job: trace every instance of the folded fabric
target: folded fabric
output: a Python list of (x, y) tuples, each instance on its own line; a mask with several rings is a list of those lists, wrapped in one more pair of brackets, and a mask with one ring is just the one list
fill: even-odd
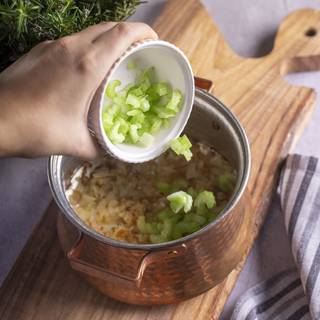
[(280, 195), (282, 212), (286, 229), (296, 266), (292, 268), (278, 273), (271, 278), (251, 288), (237, 301), (231, 320), (296, 320), (307, 319), (320, 320), (320, 162), (316, 158), (297, 155), (289, 155), (282, 171), (278, 190)]

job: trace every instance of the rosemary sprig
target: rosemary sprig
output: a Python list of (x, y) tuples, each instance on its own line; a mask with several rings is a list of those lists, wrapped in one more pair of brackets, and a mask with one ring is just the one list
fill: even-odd
[(33, 46), (42, 41), (55, 39), (81, 30), (91, 25), (104, 21), (120, 21), (125, 19), (134, 13), (137, 6), (146, 1), (134, 0), (29, 0), (0, 0), (0, 71), (5, 68), (26, 52), (30, 50)]

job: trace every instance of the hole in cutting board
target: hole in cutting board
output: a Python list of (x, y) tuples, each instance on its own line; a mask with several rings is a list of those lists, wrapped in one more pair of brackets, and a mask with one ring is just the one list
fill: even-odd
[(313, 37), (317, 35), (317, 30), (314, 28), (313, 27), (309, 28), (306, 32), (305, 30), (305, 36), (309, 37)]

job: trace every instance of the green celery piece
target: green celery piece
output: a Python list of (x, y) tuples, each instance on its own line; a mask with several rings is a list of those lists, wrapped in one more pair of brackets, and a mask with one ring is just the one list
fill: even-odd
[(171, 211), (172, 210), (167, 209), (165, 210), (160, 211), (157, 215), (157, 217), (160, 221), (164, 221), (172, 217), (173, 215)]
[(158, 115), (159, 118), (164, 119), (172, 118), (176, 116), (176, 112), (175, 111), (166, 109), (165, 106), (161, 105), (157, 105), (152, 108), (154, 112)]
[(140, 145), (142, 145), (144, 147), (148, 147), (152, 144), (154, 140), (153, 136), (146, 132), (144, 132), (140, 137), (138, 141)]
[(131, 83), (127, 85), (118, 93), (123, 97), (127, 97), (127, 96), (130, 91), (131, 90), (137, 87), (132, 83)]
[(205, 216), (209, 214), (210, 214), (211, 210), (209, 209), (205, 206), (198, 206), (200, 207), (196, 207), (196, 212), (198, 215)]
[(126, 99), (126, 104), (131, 105), (133, 108), (138, 109), (140, 108), (140, 98), (130, 93), (129, 93)]
[(151, 84), (151, 80), (147, 77), (143, 79), (140, 83), (140, 87), (143, 92), (146, 93), (149, 88), (150, 88)]
[(124, 134), (122, 135), (126, 135), (129, 130), (130, 126), (129, 123), (122, 118), (118, 118), (120, 119), (116, 120), (120, 122), (119, 133)]
[(139, 138), (138, 130), (140, 127), (140, 125), (138, 124), (131, 124), (130, 126), (129, 133), (132, 143), (137, 143), (140, 137)]
[(169, 239), (170, 235), (171, 236), (173, 228), (173, 224), (171, 220), (167, 219), (168, 220), (164, 220), (163, 224), (163, 228), (161, 232), (161, 236), (165, 239)]
[(173, 228), (172, 235), (172, 239), (175, 240), (183, 237), (183, 233), (180, 227), (176, 225)]
[(141, 98), (140, 103), (140, 107), (144, 113), (145, 112), (148, 111), (150, 108), (150, 104), (146, 97), (142, 97), (144, 98)]
[(206, 224), (207, 220), (206, 217), (205, 217), (201, 215), (194, 214), (190, 214), (191, 220), (199, 225), (200, 226), (204, 226), (202, 225)]
[(151, 118), (151, 122), (152, 124), (150, 129), (150, 133), (154, 134), (155, 133), (159, 131), (162, 125), (163, 121), (159, 117), (155, 116)]
[(121, 106), (126, 104), (126, 100), (125, 97), (117, 95), (115, 95), (115, 97), (113, 99), (113, 103), (117, 105)]
[(121, 110), (120, 106), (116, 104), (113, 104), (107, 108), (105, 112), (106, 112), (111, 115), (116, 116), (114, 115), (118, 115)]
[(110, 129), (109, 137), (112, 142), (116, 144), (121, 143), (125, 140), (125, 134), (121, 133), (120, 130), (121, 124), (122, 126), (121, 121), (117, 120), (116, 120), (112, 127)]
[(159, 191), (159, 192), (167, 194), (171, 192), (172, 192), (172, 188), (171, 185), (165, 182), (158, 181), (156, 185)]
[(173, 214), (171, 218), (169, 219), (171, 220), (173, 224), (175, 224), (179, 221), (182, 220), (185, 215), (185, 213), (181, 212)]
[(113, 119), (113, 115), (108, 114), (107, 112), (103, 112), (102, 115), (102, 120), (104, 128), (110, 129), (114, 123)]
[(144, 69), (141, 74), (138, 78), (138, 85), (140, 85), (143, 81), (147, 79), (150, 83), (153, 83), (155, 78), (155, 69), (154, 67), (150, 67), (145, 69)]
[(156, 225), (155, 225), (151, 223), (146, 222), (145, 216), (142, 215), (138, 217), (137, 222), (137, 226), (140, 232), (147, 234), (155, 234), (157, 233), (157, 229)]
[(228, 193), (233, 191), (234, 185), (234, 179), (232, 175), (228, 174), (226, 174), (218, 176), (218, 187), (224, 192)]
[(137, 110), (140, 112), (138, 112), (130, 119), (130, 123), (133, 124), (140, 124), (142, 127), (145, 121), (145, 117), (144, 113), (140, 110)]
[(161, 97), (169, 94), (170, 92), (170, 87), (168, 83), (157, 83), (153, 85), (152, 84), (152, 88), (155, 92), (156, 93)]
[(129, 116), (133, 116), (141, 114), (141, 110), (137, 109), (133, 109), (126, 112), (128, 113), (125, 113)]
[(124, 104), (120, 106), (121, 117), (126, 120), (128, 119), (127, 111), (128, 113), (130, 109), (131, 109), (129, 105), (125, 104)]
[(153, 104), (156, 104), (158, 101), (159, 103), (160, 97), (155, 90), (151, 87), (146, 91), (146, 93), (148, 97), (149, 102)]
[(213, 192), (207, 191), (203, 191), (199, 193), (195, 199), (194, 202), (195, 207), (205, 207), (209, 209), (212, 209), (215, 205), (216, 207), (216, 201)]
[(121, 85), (121, 81), (119, 80), (114, 80), (108, 84), (106, 88), (106, 93), (105, 93), (107, 97), (111, 98), (111, 99), (115, 97), (116, 93), (116, 87), (117, 87)]
[(177, 138), (171, 141), (170, 146), (173, 151), (178, 155), (183, 155), (187, 161), (190, 161), (192, 157), (192, 153), (190, 149), (192, 145), (190, 141), (186, 135), (184, 135), (182, 136)]
[(144, 91), (140, 88), (142, 87), (136, 87), (132, 88), (130, 91), (129, 89), (128, 95), (131, 94), (137, 97), (140, 97), (144, 95)]
[(176, 228), (184, 235), (192, 233), (200, 228), (199, 227), (195, 222), (190, 222), (182, 220), (182, 221), (179, 222), (173, 227)]
[(167, 109), (172, 110), (176, 112), (178, 112), (183, 99), (181, 92), (178, 90), (173, 90), (172, 95), (170, 100), (166, 106)]
[(192, 206), (192, 198), (190, 195), (183, 191), (178, 191), (167, 196), (167, 198), (170, 203), (170, 207), (173, 212), (177, 214), (182, 208), (185, 213), (190, 211)]
[(145, 116), (144, 120), (141, 124), (141, 128), (138, 131), (139, 135), (141, 135), (146, 132), (146, 133), (150, 133), (150, 122), (148, 118), (148, 116)]

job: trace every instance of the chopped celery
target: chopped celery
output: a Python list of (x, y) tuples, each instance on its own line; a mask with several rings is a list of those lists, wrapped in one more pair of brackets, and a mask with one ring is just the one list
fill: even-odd
[(195, 199), (194, 203), (195, 207), (199, 207), (204, 206), (208, 208), (209, 209), (213, 208), (216, 204), (216, 201), (213, 193), (208, 191), (201, 191)]
[(142, 97), (144, 98), (141, 98), (140, 102), (140, 106), (143, 111), (144, 112), (148, 111), (150, 108), (150, 104), (148, 100), (147, 101), (146, 97)]
[(192, 221), (196, 223), (201, 226), (205, 224), (207, 220), (206, 218), (201, 215), (193, 214), (190, 215)]
[(192, 233), (200, 228), (199, 227), (195, 222), (190, 222), (182, 220), (183, 221), (178, 222), (174, 227), (174, 228), (179, 230), (183, 235), (187, 234)]
[(172, 212), (169, 210), (164, 210), (160, 212), (159, 212), (157, 216), (159, 220), (164, 221), (172, 217)]
[(139, 124), (132, 124), (131, 126), (130, 124), (129, 134), (130, 132), (130, 137), (132, 142), (135, 143), (139, 140), (138, 130), (140, 126)]
[(161, 236), (166, 239), (170, 239), (169, 238), (171, 235), (173, 227), (173, 224), (171, 220), (167, 219), (168, 220), (164, 220), (163, 224), (163, 228), (161, 232)]
[(234, 179), (232, 175), (228, 174), (223, 174), (225, 175), (220, 175), (218, 178), (218, 187), (224, 192), (232, 192), (234, 183)]
[(178, 155), (183, 155), (187, 161), (190, 161), (192, 157), (192, 153), (190, 149), (192, 145), (190, 141), (186, 135), (181, 136), (171, 141), (170, 148)]
[(161, 119), (157, 117), (153, 117), (152, 119), (151, 117), (151, 122), (152, 124), (150, 130), (151, 133), (155, 133), (159, 131), (162, 125), (162, 121)]
[(121, 123), (118, 119), (114, 124), (110, 130), (110, 132), (109, 136), (111, 141), (116, 144), (118, 143), (122, 143), (125, 139), (125, 135), (124, 134), (120, 132)]
[(180, 91), (178, 90), (174, 90), (172, 93), (172, 94), (171, 98), (166, 107), (167, 109), (172, 110), (176, 112), (178, 112), (182, 101), (182, 95)]
[(113, 100), (114, 104), (115, 104), (121, 107), (121, 106), (126, 104), (126, 100), (125, 97), (121, 96), (117, 95), (119, 96), (115, 96)]
[(134, 115), (133, 116), (130, 121), (130, 123), (135, 124), (140, 124), (141, 126), (143, 125), (145, 121), (145, 117), (144, 113), (140, 110), (136, 110), (139, 111)]
[(177, 214), (182, 208), (185, 213), (190, 211), (192, 206), (192, 202), (193, 202), (192, 198), (190, 195), (183, 191), (180, 191), (173, 193), (168, 196), (167, 197), (170, 203), (170, 207), (173, 212)]
[(185, 213), (181, 212), (174, 214), (170, 219), (174, 224), (181, 220), (183, 217)]
[(168, 84), (166, 83), (158, 83), (152, 86), (154, 87), (152, 88), (160, 97), (166, 95), (170, 93), (170, 88)]
[(109, 113), (105, 112), (102, 115), (102, 120), (104, 128), (106, 128), (110, 129), (114, 122), (113, 121), (113, 116), (108, 114)]
[(142, 215), (138, 217), (137, 222), (137, 226), (140, 232), (147, 234), (153, 234), (157, 233), (157, 228), (155, 224), (150, 223), (146, 222), (145, 216)]
[(141, 89), (143, 88), (137, 87), (133, 87), (133, 88), (129, 90), (128, 94), (132, 94), (138, 97), (140, 97), (144, 95), (144, 90)]
[(140, 99), (136, 96), (133, 94), (129, 93), (126, 100), (126, 104), (128, 104), (132, 106), (133, 108), (138, 109), (140, 108)]
[(152, 103), (157, 103), (159, 101), (160, 97), (153, 89), (149, 88), (147, 91), (148, 100)]
[(134, 116), (142, 113), (141, 112), (139, 109), (134, 109), (132, 110), (127, 111), (127, 113), (125, 113), (129, 116)]
[(159, 118), (165, 119), (172, 118), (176, 116), (176, 112), (175, 111), (166, 109), (165, 106), (161, 105), (156, 105), (158, 106), (153, 107), (153, 111), (159, 116)]
[(149, 89), (151, 85), (151, 81), (150, 79), (146, 77), (146, 78), (143, 79), (140, 83), (141, 89), (145, 92)]
[(116, 87), (117, 87), (121, 85), (121, 81), (119, 80), (115, 80), (111, 82), (107, 85), (106, 92), (106, 96), (112, 99), (113, 98), (115, 97), (116, 93)]
[[(116, 89), (122, 84), (119, 80), (114, 80), (107, 84), (105, 95), (105, 105), (102, 116), (103, 127), (106, 134), (113, 144), (124, 143), (135, 144), (144, 147), (151, 146), (154, 140), (152, 135), (156, 134), (162, 127), (167, 128), (170, 126), (170, 119), (176, 117), (183, 99), (181, 92), (171, 87), (169, 83), (165, 82), (161, 82), (157, 80), (154, 67), (147, 68), (143, 70), (139, 69), (136, 61), (130, 60), (127, 65), (127, 69), (135, 73), (135, 80), (119, 90)], [(180, 152), (188, 159), (191, 159), (191, 152), (185, 149)], [(182, 140), (182, 144), (186, 142)]]

